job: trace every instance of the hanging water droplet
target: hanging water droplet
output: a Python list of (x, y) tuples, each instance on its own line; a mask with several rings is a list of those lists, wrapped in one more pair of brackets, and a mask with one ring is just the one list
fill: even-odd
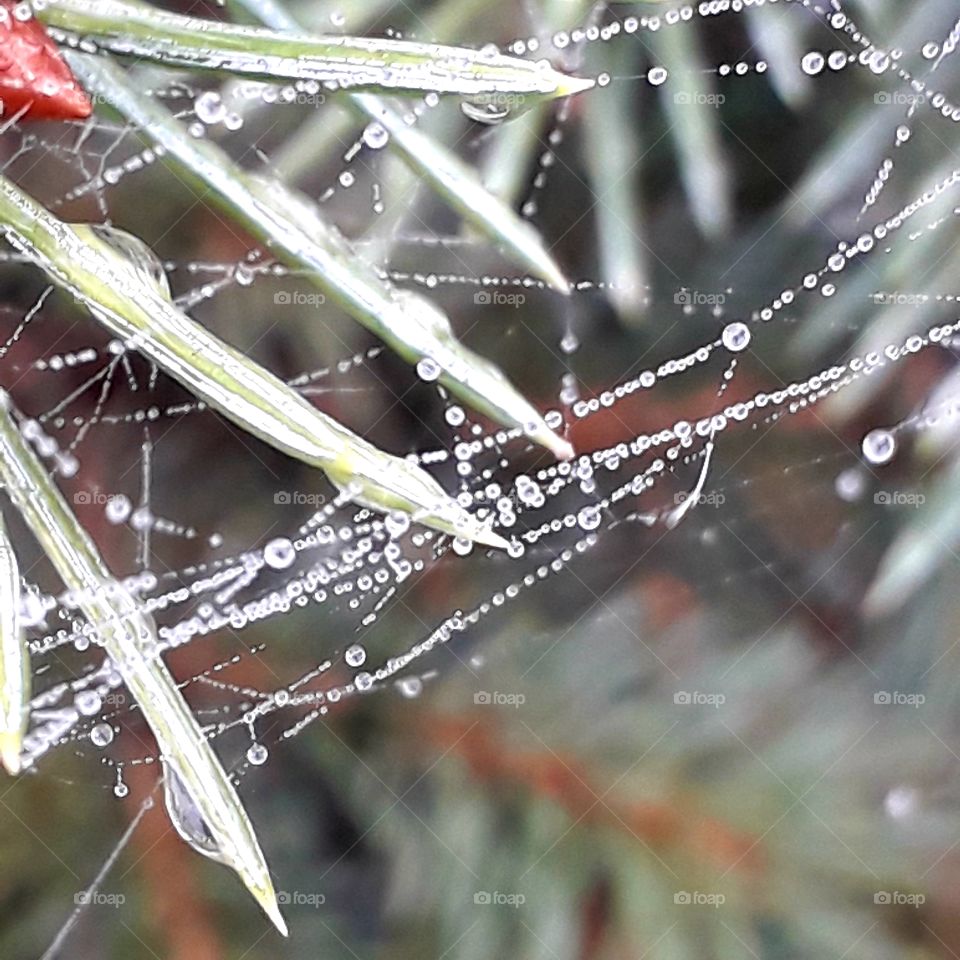
[(737, 321), (727, 325), (722, 332), (721, 340), (725, 348), (732, 352), (740, 352), (747, 348), (751, 339), (751, 334), (749, 328), (742, 322)]
[(227, 113), (227, 109), (219, 93), (215, 91), (206, 91), (195, 100), (194, 111), (201, 122), (208, 125), (218, 124), (224, 120)]
[(422, 681), (419, 677), (413, 676), (405, 677), (399, 680), (396, 685), (402, 696), (409, 699), (417, 698), (421, 694), (423, 687)]
[(248, 749), (246, 753), (246, 757), (249, 763), (255, 766), (263, 765), (268, 758), (269, 754), (268, 748), (261, 743), (253, 743)]
[(833, 71), (838, 71), (844, 68), (848, 62), (848, 55), (842, 50), (835, 50), (830, 53), (827, 59), (827, 64)]
[(865, 457), (871, 464), (881, 465), (890, 461), (894, 456), (896, 449), (896, 440), (893, 433), (885, 429), (873, 429), (862, 440), (862, 450)]
[(389, 133), (385, 127), (379, 122), (372, 122), (363, 130), (362, 139), (365, 145), (371, 149), (380, 149), (386, 145), (389, 140)]
[(590, 531), (595, 530), (600, 526), (601, 520), (601, 513), (598, 507), (591, 505), (580, 510), (577, 516), (577, 523), (579, 527), (585, 531)]
[(347, 648), (345, 652), (345, 659), (348, 665), (352, 667), (358, 667), (364, 664), (366, 660), (366, 650), (361, 644), (354, 644)]
[(663, 67), (658, 66), (650, 69), (647, 74), (647, 79), (650, 84), (654, 86), (662, 85), (668, 79), (668, 71)]
[(916, 811), (919, 800), (919, 792), (913, 787), (906, 785), (902, 785), (893, 788), (885, 795), (883, 803), (885, 812), (893, 819), (899, 820), (907, 818)]
[(854, 502), (862, 496), (865, 486), (865, 479), (861, 471), (855, 468), (851, 468), (840, 472), (835, 481), (835, 491), (840, 498), (847, 502)]
[(426, 382), (432, 382), (437, 380), (441, 373), (441, 367), (432, 357), (423, 357), (417, 364), (416, 368), (418, 376)]
[(96, 715), (100, 710), (102, 706), (102, 700), (100, 696), (96, 691), (90, 690), (85, 690), (77, 693), (74, 699), (74, 704), (77, 710), (81, 715), (88, 716)]
[(114, 730), (108, 723), (101, 723), (95, 725), (90, 732), (90, 739), (92, 744), (97, 747), (102, 748), (107, 746), (114, 740)]
[(168, 815), (179, 836), (196, 851), (215, 860), (224, 861), (220, 849), (203, 817), (178, 774), (168, 763), (164, 762), (164, 798)]
[(496, 125), (501, 123), (508, 117), (510, 110), (508, 106), (492, 102), (478, 102), (464, 101), (460, 104), (462, 113), (470, 120), (486, 125)]
[(358, 691), (366, 691), (372, 688), (373, 684), (373, 679), (372, 675), (366, 672), (362, 672), (355, 675), (354, 680), (354, 685)]
[(296, 558), (296, 551), (292, 542), (286, 538), (276, 538), (268, 543), (264, 548), (263, 557), (265, 564), (274, 569), (285, 569), (291, 566)]
[(116, 495), (110, 497), (107, 501), (104, 512), (109, 523), (114, 524), (120, 524), (126, 521), (130, 514), (132, 508), (130, 500), (124, 495)]
[(885, 51), (879, 50), (874, 50), (870, 55), (868, 59), (868, 65), (870, 70), (875, 74), (879, 75), (887, 71), (890, 66), (890, 57)]
[(823, 70), (825, 63), (825, 59), (822, 53), (815, 51), (811, 51), (804, 55), (801, 61), (801, 68), (804, 73), (813, 76), (819, 74)]
[(140, 238), (121, 229), (105, 224), (92, 224), (88, 226), (75, 227), (75, 229), (87, 229), (130, 262), (140, 275), (158, 289), (163, 297), (170, 300), (172, 296), (164, 266), (151, 248)]

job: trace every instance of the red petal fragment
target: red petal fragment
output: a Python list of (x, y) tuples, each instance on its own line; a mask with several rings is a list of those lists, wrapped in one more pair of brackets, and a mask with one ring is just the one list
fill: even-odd
[[(6, 117), (14, 115), (25, 108), (24, 119), (82, 119), (91, 115), (92, 106), (86, 94), (75, 79), (41, 24), (34, 19), (20, 20), (14, 14), (14, 3), (9, 0), (0, 0), (0, 115)], [(17, 4), (18, 9), (23, 9), (25, 4)]]

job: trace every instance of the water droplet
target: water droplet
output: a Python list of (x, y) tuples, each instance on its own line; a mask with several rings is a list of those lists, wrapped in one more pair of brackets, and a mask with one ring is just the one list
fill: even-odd
[(227, 113), (227, 109), (219, 93), (215, 91), (207, 91), (197, 98), (194, 105), (194, 110), (199, 120), (206, 125), (218, 124), (224, 120)]
[(803, 72), (811, 76), (819, 74), (824, 69), (825, 61), (823, 54), (817, 51), (811, 51), (804, 55), (801, 61), (801, 68)]
[(223, 860), (222, 855), (209, 827), (180, 777), (170, 765), (165, 762), (164, 791), (165, 804), (170, 819), (180, 837), (196, 851), (215, 860)]
[(668, 79), (668, 71), (663, 67), (652, 67), (647, 74), (647, 79), (650, 84), (654, 86), (662, 85)]
[(264, 764), (268, 758), (269, 752), (266, 746), (261, 743), (253, 743), (248, 749), (246, 753), (246, 757), (249, 763), (256, 766)]
[(264, 548), (263, 557), (265, 564), (274, 569), (285, 569), (291, 566), (296, 558), (296, 551), (292, 542), (286, 538), (276, 538), (268, 543)]
[(348, 665), (352, 667), (358, 667), (364, 664), (366, 660), (366, 650), (361, 644), (354, 644), (347, 648), (345, 652), (345, 659)]
[(90, 732), (90, 739), (92, 744), (97, 747), (102, 748), (107, 746), (114, 740), (114, 730), (108, 723), (101, 723), (95, 725)]
[(742, 322), (737, 321), (726, 325), (722, 332), (721, 340), (725, 348), (732, 352), (740, 352), (747, 348), (751, 339), (751, 334), (749, 328)]
[(110, 496), (107, 501), (104, 512), (107, 520), (112, 524), (120, 524), (126, 521), (131, 512), (131, 502), (126, 496), (122, 495)]
[(465, 537), (455, 537), (452, 544), (454, 552), (460, 556), (467, 556), (472, 552), (473, 546), (473, 542), (469, 539)]
[(74, 699), (74, 705), (80, 714), (86, 716), (92, 716), (97, 714), (100, 710), (102, 706), (102, 700), (100, 696), (96, 691), (90, 690), (85, 690), (77, 693)]
[(893, 457), (896, 451), (896, 440), (893, 433), (884, 429), (873, 429), (862, 440), (862, 450), (865, 457), (871, 464), (880, 465), (888, 463)]
[(595, 506), (587, 506), (580, 510), (577, 516), (577, 523), (580, 528), (586, 531), (596, 530), (600, 526), (601, 520), (601, 514), (599, 508)]
[(426, 382), (431, 382), (435, 381), (439, 378), (442, 371), (440, 366), (433, 358), (427, 357), (423, 357), (417, 364), (416, 369), (419, 377)]
[(492, 102), (478, 102), (464, 101), (460, 104), (462, 113), (470, 120), (486, 125), (496, 125), (502, 123), (508, 116), (510, 111), (508, 106)]
[(451, 426), (456, 427), (462, 425), (465, 421), (465, 411), (460, 407), (455, 405), (448, 408), (445, 413), (446, 422)]
[(389, 133), (385, 127), (378, 122), (372, 122), (366, 126), (363, 132), (362, 137), (364, 144), (371, 149), (380, 149), (386, 145), (389, 140)]
[(413, 676), (401, 678), (395, 685), (403, 697), (410, 699), (415, 699), (421, 694), (423, 687), (423, 682), (419, 677)]
[(835, 491), (840, 498), (847, 502), (854, 502), (862, 496), (865, 486), (865, 479), (861, 471), (855, 468), (851, 468), (841, 472), (835, 479)]
[(893, 788), (885, 795), (883, 803), (885, 811), (890, 818), (899, 820), (907, 818), (910, 814), (914, 813), (918, 805), (919, 793), (914, 787), (902, 785)]

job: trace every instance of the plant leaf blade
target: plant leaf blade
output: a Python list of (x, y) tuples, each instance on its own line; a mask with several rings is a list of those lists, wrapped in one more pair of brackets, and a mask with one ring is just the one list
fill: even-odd
[(497, 93), (549, 97), (564, 97), (593, 87), (594, 80), (566, 76), (553, 70), (545, 61), (534, 62), (515, 57), (464, 48), (399, 40), (332, 36), (292, 35), (265, 29), (190, 17), (123, 0), (51, 0), (36, 12), (55, 38), (68, 45), (76, 45), (80, 38), (106, 52), (169, 65), (251, 76), (274, 81), (311, 80), (338, 88), (413, 93), (433, 92), (471, 97)]
[(173, 765), (214, 835), (225, 860), (236, 872), (281, 933), (286, 934), (269, 871), (252, 826), (230, 780), (158, 653), (156, 630), (150, 618), (141, 612), (127, 591), (113, 579), (94, 544), (78, 522), (63, 497), (24, 438), (12, 416), (9, 397), (4, 393), (0, 399), (0, 476), (11, 499), (47, 555), (66, 587), (75, 593), (80, 608), (92, 625), (150, 726), (164, 761)]
[(168, 300), (160, 286), (144, 278), (142, 269), (113, 248), (92, 227), (63, 223), (0, 175), (0, 231), (119, 338), (132, 345), (217, 411), (275, 448), (324, 471), (353, 499), (381, 510), (402, 510), (426, 525), (488, 545), (506, 549), (507, 541), (487, 528), (461, 506), (422, 468), (378, 449), (321, 412), (275, 376), (189, 318)]
[(287, 265), (303, 271), (354, 317), (414, 365), (427, 358), (440, 368), (439, 382), (476, 409), (500, 423), (519, 430), (563, 460), (573, 456), (571, 444), (551, 431), (536, 408), (517, 391), (495, 365), (463, 346), (454, 335), (447, 317), (434, 304), (417, 294), (394, 287), (363, 260), (350, 243), (322, 217), (313, 202), (279, 182), (241, 171), (217, 145), (193, 138), (162, 106), (142, 96), (119, 68), (104, 59), (67, 51), (65, 55), (77, 75), (86, 85), (164, 149), (166, 158), (176, 161), (211, 190), (224, 208)]
[(24, 734), (27, 726), (31, 679), (29, 654), (24, 641), (24, 635), (20, 620), (20, 603), (21, 599), (19, 566), (2, 517), (0, 515), (0, 761), (9, 774), (14, 775), (20, 771), (20, 753)]

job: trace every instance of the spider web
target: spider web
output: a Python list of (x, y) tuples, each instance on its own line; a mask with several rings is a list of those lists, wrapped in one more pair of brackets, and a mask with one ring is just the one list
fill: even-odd
[[(98, 116), (76, 124), (7, 126), (0, 141), (1, 169), (66, 219), (106, 221), (142, 235), (158, 251), (180, 307), (280, 373), (295, 389), (392, 450), (416, 458), (513, 543), (506, 557), (349, 504), (323, 480), (246, 440), (44, 285), (42, 276), (6, 251), (0, 377), (26, 418), (23, 428), (117, 572), (160, 628), (161, 653), (174, 652), (183, 689), (240, 780), (268, 762), (278, 744), (301, 735), (351, 697), (376, 695), (417, 698), (437, 676), (456, 668), (480, 671), (487, 624), (508, 620), (530, 592), (575, 589), (603, 602), (610, 584), (596, 583), (591, 564), (613, 577), (665, 546), (696, 553), (771, 507), (756, 491), (773, 486), (778, 510), (828, 500), (862, 530), (891, 505), (881, 471), (923, 435), (953, 439), (957, 404), (948, 376), (899, 417), (850, 430), (834, 412), (926, 360), (948, 374), (959, 328), (951, 289), (890, 289), (883, 259), (913, 257), (934, 265), (955, 242), (959, 174), (951, 148), (960, 108), (949, 96), (960, 22), (942, 36), (911, 36), (902, 48), (873, 42), (839, 4), (791, 3), (808, 33), (795, 61), (772, 63), (751, 51), (708, 68), (709, 82), (733, 97), (737, 86), (792, 76), (824, 98), (847, 83), (861, 84), (868, 124), (883, 127), (881, 159), (858, 158), (851, 173), (837, 171), (837, 210), (805, 264), (793, 263), (779, 290), (759, 293), (749, 286), (751, 260), (762, 253), (762, 236), (723, 270), (690, 265), (692, 277), (625, 288), (619, 277), (591, 278), (592, 257), (584, 256), (568, 303), (534, 279), (509, 272), (488, 245), (460, 228), (418, 184), (402, 180), (378, 125), (346, 125), (316, 86), (232, 83), (220, 88), (142, 70), (144, 84), (199, 137), (214, 138), (250, 169), (283, 172), (299, 121), (321, 111), (347, 133), (309, 181), (309, 192), (393, 283), (422, 289), (458, 315), (477, 318), (459, 329), (498, 361), (498, 339), (539, 351), (547, 380), (518, 384), (541, 398), (550, 426), (574, 441), (580, 456), (570, 463), (549, 463), (520, 436), (477, 418), (426, 377), (418, 381), (323, 303), (314, 288), (214, 212), (208, 199), (169, 170), (139, 131)], [(22, 566), (36, 692), (25, 750), (28, 768), (39, 775), (60, 751), (81, 756), (83, 776), (127, 797), (129, 768), (158, 763), (116, 670), (99, 653), (94, 633), (37, 557)], [(648, 44), (655, 35), (766, 13), (773, 3), (712, 0), (650, 16), (601, 9), (580, 29), (517, 37), (504, 50), (592, 63), (625, 44)], [(555, 108), (518, 206), (549, 240), (571, 180), (578, 179), (578, 106)], [(591, 325), (616, 297), (643, 305), (651, 334), (643, 351), (596, 383)], [(466, 127), (451, 106), (429, 97), (410, 107), (430, 129), (456, 130), (457, 146), (482, 166), (509, 127)], [(680, 79), (655, 62), (638, 74), (599, 73), (594, 98), (629, 84), (665, 96)], [(785, 338), (814, 357), (825, 345), (837, 359), (799, 376), (782, 374), (762, 348)], [(777, 571), (756, 553), (735, 569), (707, 570), (704, 587), (749, 590), (753, 576)], [(144, 211), (156, 189), (188, 197), (171, 216)], [(426, 587), (437, 575), (451, 578), (444, 611), (424, 601)], [(899, 318), (877, 342), (868, 320), (887, 309)], [(303, 647), (293, 673), (273, 649), (292, 642)], [(922, 488), (901, 475), (895, 493), (902, 500)], [(584, 187), (601, 203), (603, 183)], [(856, 301), (857, 315), (831, 308)], [(350, 420), (363, 405), (369, 422)]]

